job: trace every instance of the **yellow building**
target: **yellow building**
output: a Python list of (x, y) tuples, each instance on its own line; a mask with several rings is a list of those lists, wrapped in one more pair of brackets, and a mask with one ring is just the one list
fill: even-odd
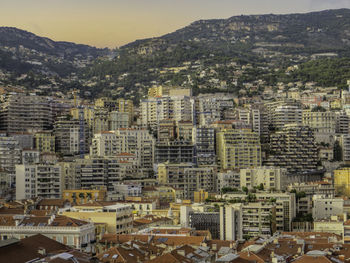
[(324, 133), (335, 133), (336, 125), (336, 116), (334, 112), (330, 111), (319, 111), (303, 110), (302, 116), (303, 124), (303, 125), (308, 126), (312, 128), (317, 132)]
[(340, 169), (334, 170), (334, 183), (335, 189), (337, 194), (343, 195), (350, 196), (350, 167), (345, 167)]
[(118, 102), (109, 98), (103, 97), (105, 98), (99, 98), (95, 100), (95, 107), (102, 108), (108, 108), (110, 110), (116, 110), (118, 105)]
[(183, 190), (172, 188), (174, 187), (166, 186), (158, 186), (154, 187), (145, 187), (142, 192), (143, 192), (143, 196), (149, 198), (154, 199), (158, 199), (164, 202), (175, 202), (177, 198), (178, 199), (183, 199), (184, 194)]
[(256, 167), (261, 166), (261, 148), (259, 134), (248, 129), (227, 129), (217, 133), (217, 151), (218, 161), (219, 165), (222, 170), (232, 170), (238, 168), (245, 168)]
[(117, 100), (118, 106), (118, 111), (121, 112), (125, 112), (129, 114), (129, 124), (132, 124), (133, 122), (134, 110), (134, 106), (132, 100), (126, 100), (121, 98)]
[(341, 109), (342, 107), (342, 103), (341, 99), (333, 99), (335, 100), (331, 101), (330, 106), (331, 109)]
[(194, 194), (194, 202), (197, 203), (201, 203), (205, 201), (209, 196), (209, 193), (208, 192), (203, 190), (198, 190), (200, 191), (195, 191)]
[(80, 205), (81, 204), (85, 204), (89, 202), (90, 201), (103, 201), (105, 200), (107, 195), (107, 191), (106, 189), (101, 187), (100, 189), (82, 189), (64, 190), (63, 193), (63, 199), (68, 200), (72, 203)]
[(132, 222), (133, 220), (132, 209), (130, 205), (120, 204), (105, 204), (98, 202), (93, 202), (86, 204), (82, 205), (73, 207), (68, 210), (61, 212), (61, 214), (69, 217), (78, 219), (83, 220), (91, 221), (96, 224), (106, 224), (106, 229), (107, 233), (111, 233), (124, 234), (132, 232)]
[(95, 111), (93, 107), (85, 107), (84, 109), (74, 108), (73, 107), (70, 111), (70, 115), (71, 114), (73, 119), (79, 119), (79, 115), (82, 110), (84, 111), (84, 119), (87, 123), (89, 127), (92, 127), (94, 118), (94, 113)]
[(338, 235), (343, 236), (344, 232), (344, 222), (342, 218), (338, 218), (337, 216), (332, 216), (330, 220), (324, 220), (314, 221), (314, 231), (316, 232), (320, 232), (333, 233)]
[(166, 94), (163, 93), (164, 90), (164, 87), (162, 86), (154, 86), (148, 89), (148, 97), (151, 98), (161, 97)]
[(173, 224), (177, 226), (180, 222), (180, 210), (181, 206), (191, 206), (193, 205), (191, 201), (189, 200), (182, 200), (182, 202), (180, 203), (170, 203), (170, 208), (168, 209), (156, 209), (152, 211), (152, 215), (162, 217), (167, 217), (173, 220)]
[(47, 131), (36, 132), (34, 139), (35, 141), (35, 145), (36, 149), (40, 151), (41, 153), (46, 152), (55, 152), (55, 137), (51, 132)]

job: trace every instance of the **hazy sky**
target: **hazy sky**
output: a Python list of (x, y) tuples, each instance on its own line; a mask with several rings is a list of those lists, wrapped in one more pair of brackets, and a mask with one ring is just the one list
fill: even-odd
[(197, 19), (222, 18), (227, 18), (234, 15), (249, 14), (282, 13), (304, 12), (327, 9), (342, 8), (350, 8), (350, 0), (226, 0), (0, 0), (0, 26), (11, 26), (30, 31), (41, 36), (45, 36), (55, 40), (70, 41), (102, 47), (116, 47), (138, 39), (159, 36), (176, 30), (189, 24)]

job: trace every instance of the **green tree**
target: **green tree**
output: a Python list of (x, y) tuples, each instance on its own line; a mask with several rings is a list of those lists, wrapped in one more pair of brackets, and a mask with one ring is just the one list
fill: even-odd
[(242, 191), (246, 193), (244, 194), (248, 194), (249, 191), (247, 187), (243, 186), (245, 187), (242, 187)]

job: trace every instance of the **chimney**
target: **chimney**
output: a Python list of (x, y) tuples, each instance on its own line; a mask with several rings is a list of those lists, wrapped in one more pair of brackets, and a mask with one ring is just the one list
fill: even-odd
[(49, 224), (50, 226), (55, 219), (55, 214), (54, 214), (49, 218), (48, 222), (48, 226)]
[(39, 252), (37, 253), (43, 256), (46, 256), (46, 249), (42, 247), (39, 247), (37, 252)]

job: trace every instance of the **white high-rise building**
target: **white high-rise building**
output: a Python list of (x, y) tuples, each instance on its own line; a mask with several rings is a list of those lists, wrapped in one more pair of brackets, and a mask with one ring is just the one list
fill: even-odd
[(63, 182), (61, 172), (61, 166), (59, 165), (37, 164), (39, 165), (16, 165), (16, 200), (40, 197), (50, 199), (57, 199), (61, 198), (62, 194)]
[(155, 141), (154, 137), (150, 134), (148, 130), (144, 129), (135, 129), (130, 128), (126, 129), (118, 129), (114, 131), (102, 132), (94, 135), (90, 151), (91, 156), (97, 156), (101, 157), (112, 156), (123, 153), (127, 153), (135, 155), (137, 160), (137, 166), (141, 168), (144, 172), (149, 172), (153, 170), (154, 154)]
[(177, 121), (193, 121), (193, 109), (194, 101), (190, 96), (165, 96), (157, 98), (152, 98), (146, 99), (141, 101), (141, 123), (143, 127), (148, 127), (155, 128), (160, 121), (165, 119), (169, 119)]
[(196, 122), (200, 125), (204, 126), (209, 125), (215, 122), (223, 119), (224, 112), (228, 110), (233, 110), (234, 106), (233, 97), (225, 95), (209, 94), (204, 94), (206, 95), (201, 95), (197, 97), (196, 102)]
[(16, 173), (15, 168), (16, 165), (21, 163), (21, 149), (17, 140), (16, 140), (12, 137), (6, 137), (0, 136), (0, 167), (4, 172), (8, 174), (11, 180), (11, 184), (14, 182), (15, 174)]
[(118, 146), (118, 141), (115, 132), (110, 131), (106, 131), (104, 132), (98, 133), (94, 135), (91, 145), (90, 150), (90, 154), (94, 156), (99, 156), (99, 157), (116, 155), (120, 150)]
[(138, 162), (139, 167), (145, 172), (149, 172), (153, 171), (153, 167), (155, 152), (155, 138), (150, 134), (148, 130), (144, 129), (119, 129), (115, 131), (118, 141), (119, 153), (130, 153), (136, 155)]
[(286, 178), (287, 171), (286, 169), (275, 167), (258, 167), (256, 168), (240, 169), (240, 183), (241, 187), (246, 187), (249, 189), (253, 189), (253, 188), (261, 185), (267, 190), (274, 189), (279, 191), (285, 189), (287, 185), (287, 176)]

